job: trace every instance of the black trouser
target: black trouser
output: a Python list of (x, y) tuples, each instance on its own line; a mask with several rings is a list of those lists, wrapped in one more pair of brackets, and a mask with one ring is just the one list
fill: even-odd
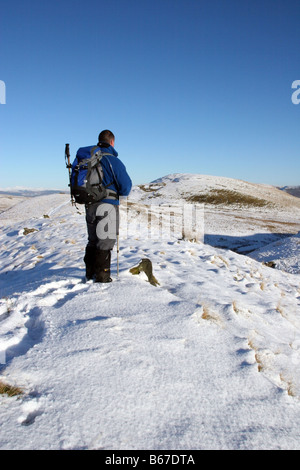
[(86, 277), (91, 280), (94, 276), (97, 282), (109, 282), (110, 278), (111, 251), (114, 247), (119, 230), (119, 206), (107, 203), (100, 202), (92, 205), (86, 206), (86, 217), (88, 236), (88, 242), (86, 249), (84, 260), (86, 265)]

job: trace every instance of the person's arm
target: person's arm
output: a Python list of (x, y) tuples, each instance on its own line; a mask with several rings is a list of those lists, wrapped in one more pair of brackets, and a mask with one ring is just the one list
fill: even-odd
[(116, 183), (118, 192), (120, 196), (125, 196), (129, 195), (130, 192), (132, 187), (132, 183), (131, 179), (128, 174), (125, 165), (117, 158), (116, 157), (113, 161), (112, 169), (114, 178)]

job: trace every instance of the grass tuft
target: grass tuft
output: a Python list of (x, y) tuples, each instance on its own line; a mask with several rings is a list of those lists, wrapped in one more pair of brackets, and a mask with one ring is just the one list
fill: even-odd
[(22, 389), (18, 387), (12, 386), (1, 381), (0, 382), (0, 395), (4, 395), (5, 394), (9, 396), (10, 397), (19, 396), (23, 394), (24, 393)]
[(263, 199), (248, 195), (243, 194), (236, 191), (223, 189), (217, 189), (207, 192), (209, 193), (194, 195), (189, 197), (188, 200), (189, 202), (200, 203), (205, 203), (215, 205), (222, 205), (220, 204), (233, 205), (247, 206), (256, 207), (264, 207), (270, 205), (270, 203)]

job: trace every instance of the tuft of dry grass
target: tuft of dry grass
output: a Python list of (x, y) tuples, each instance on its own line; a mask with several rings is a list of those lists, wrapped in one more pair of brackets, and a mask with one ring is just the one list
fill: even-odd
[(202, 318), (206, 320), (209, 320), (213, 318), (213, 316), (211, 315), (207, 306), (203, 305), (203, 309)]
[(281, 301), (279, 301), (276, 307), (276, 311), (279, 313), (280, 313), (281, 316), (284, 317), (284, 311), (281, 303), (279, 302)]
[(248, 344), (249, 348), (253, 350), (255, 354), (254, 353), (256, 364), (257, 362), (258, 372), (261, 372), (263, 369), (264, 368), (260, 353), (259, 353), (258, 349), (255, 345), (253, 341), (254, 340), (252, 340), (248, 338)]
[(235, 205), (257, 207), (263, 207), (268, 206), (271, 204), (264, 199), (259, 198), (252, 196), (243, 194), (236, 191), (223, 189), (217, 189), (209, 191), (208, 193), (194, 195), (187, 198), (189, 202), (199, 203), (203, 203), (215, 205), (219, 205), (223, 204), (228, 205)]
[(205, 320), (208, 320), (217, 324), (220, 325), (222, 324), (222, 321), (220, 317), (208, 307), (209, 306), (205, 304), (203, 305), (202, 306), (202, 313), (201, 318)]
[(211, 263), (216, 265), (218, 266), (223, 264), (224, 265), (228, 268), (229, 268), (229, 264), (227, 260), (223, 257), (220, 255), (214, 255), (211, 261)]
[(233, 311), (237, 314), (241, 313), (240, 312), (240, 310), (238, 306), (236, 301), (234, 301), (236, 300), (232, 301), (232, 305)]
[(280, 379), (285, 385), (286, 390), (289, 396), (294, 397), (296, 396), (295, 388), (294, 385), (291, 380), (287, 379), (282, 373), (280, 375)]
[(0, 395), (7, 395), (10, 397), (19, 396), (24, 394), (23, 390), (19, 387), (12, 386), (1, 381), (0, 382)]
[(248, 340), (248, 345), (250, 349), (255, 350), (256, 350), (256, 348), (253, 342), (253, 340), (249, 339)]
[(260, 284), (260, 288), (263, 292), (265, 290), (266, 286), (264, 281), (263, 280)]
[(263, 364), (260, 356), (258, 352), (256, 352), (255, 355), (255, 359), (258, 367), (258, 371), (261, 372), (263, 369)]
[(39, 230), (33, 228), (29, 228), (25, 227), (23, 230), (23, 235), (29, 235), (27, 234), (32, 233)]

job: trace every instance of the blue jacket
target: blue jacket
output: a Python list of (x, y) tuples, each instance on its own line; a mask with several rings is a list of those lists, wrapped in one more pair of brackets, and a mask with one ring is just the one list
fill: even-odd
[[(132, 186), (132, 182), (127, 172), (125, 165), (117, 158), (118, 154), (116, 150), (111, 146), (107, 144), (100, 144), (101, 148), (103, 148), (103, 152), (110, 154), (106, 155), (102, 158), (101, 163), (103, 170), (103, 183), (105, 186), (112, 182), (107, 188), (117, 192), (121, 196), (126, 196), (130, 193)], [(78, 153), (82, 154), (85, 153), (90, 154), (91, 149), (97, 146), (93, 146), (85, 147), (78, 149)], [(104, 199), (100, 202), (105, 202), (116, 205), (119, 205), (119, 200)]]

